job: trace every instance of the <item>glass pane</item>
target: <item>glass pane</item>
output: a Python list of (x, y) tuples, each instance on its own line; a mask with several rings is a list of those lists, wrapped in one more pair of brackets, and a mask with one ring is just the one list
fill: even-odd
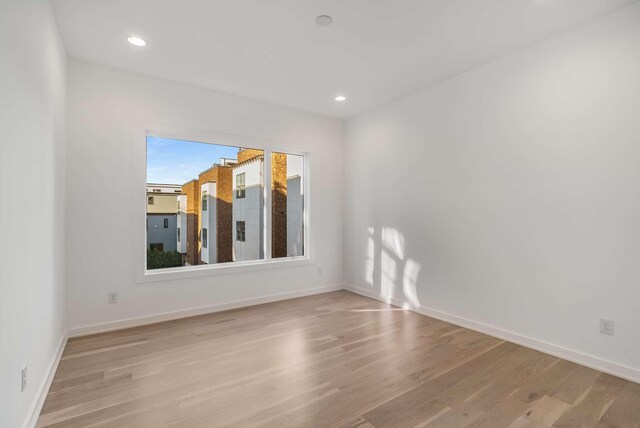
[[(150, 136), (147, 136), (147, 269), (152, 269), (264, 259), (264, 194), (263, 190), (264, 152), (260, 150)], [(242, 222), (242, 241), (237, 240), (237, 222)]]
[(272, 207), (272, 258), (304, 256), (304, 156), (273, 152), (272, 157), (271, 173)]

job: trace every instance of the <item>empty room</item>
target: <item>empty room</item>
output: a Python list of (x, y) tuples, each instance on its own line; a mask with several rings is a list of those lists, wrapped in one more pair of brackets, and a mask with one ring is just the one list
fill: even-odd
[(277, 428), (449, 428), (640, 427), (640, 0), (0, 0), (0, 237), (0, 428), (272, 427)]

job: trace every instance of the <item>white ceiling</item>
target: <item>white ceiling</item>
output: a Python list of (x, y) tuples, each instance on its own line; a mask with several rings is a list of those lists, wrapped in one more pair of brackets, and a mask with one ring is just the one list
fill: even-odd
[[(524, 47), (596, 17), (612, 12), (637, 0), (225, 0), (52, 0), (66, 49), (70, 57), (121, 69), (188, 83), (334, 117), (347, 118)], [(137, 48), (127, 44), (126, 37), (132, 33), (147, 40), (147, 48)], [(315, 25), (315, 17), (322, 14), (332, 15), (334, 22), (329, 28)], [(336, 94), (345, 94), (349, 100), (340, 104), (332, 100)]]

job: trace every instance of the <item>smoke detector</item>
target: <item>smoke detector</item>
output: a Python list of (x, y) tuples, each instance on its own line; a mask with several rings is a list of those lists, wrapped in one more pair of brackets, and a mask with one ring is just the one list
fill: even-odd
[(318, 26), (326, 27), (332, 24), (333, 19), (330, 16), (326, 15), (319, 15), (315, 20)]

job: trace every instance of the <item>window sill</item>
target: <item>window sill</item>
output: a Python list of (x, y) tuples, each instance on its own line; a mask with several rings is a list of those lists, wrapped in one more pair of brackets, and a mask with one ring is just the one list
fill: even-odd
[(216, 265), (201, 265), (151, 270), (146, 270), (137, 275), (136, 282), (140, 284), (162, 281), (175, 280), (191, 278), (233, 274), (268, 269), (276, 269), (301, 266), (315, 264), (314, 260), (307, 256), (301, 257), (291, 257), (284, 259), (265, 261), (235, 262)]

